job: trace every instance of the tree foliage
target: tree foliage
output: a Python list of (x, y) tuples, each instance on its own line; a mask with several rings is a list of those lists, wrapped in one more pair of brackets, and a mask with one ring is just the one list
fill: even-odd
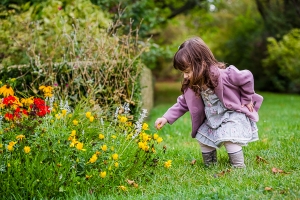
[(300, 93), (300, 61), (299, 57), (300, 53), (300, 29), (292, 29), (290, 32), (283, 36), (282, 40), (277, 41), (276, 39), (272, 37), (268, 38), (268, 57), (263, 60), (263, 63), (267, 73), (278, 90), (285, 92), (296, 92)]
[(119, 11), (123, 12), (121, 19), (125, 25), (130, 23), (130, 19), (133, 20), (133, 27), (139, 27), (140, 35), (142, 37), (148, 37), (154, 34), (159, 34), (156, 30), (161, 26), (165, 25), (167, 21), (181, 14), (187, 14), (190, 10), (194, 9), (198, 9), (204, 6), (206, 1), (204, 0), (185, 0), (181, 1), (171, 0), (162, 0), (164, 1), (156, 0), (138, 0), (134, 1), (130, 0), (91, 0), (94, 4), (99, 5), (102, 9), (107, 10), (114, 15), (116, 13)]

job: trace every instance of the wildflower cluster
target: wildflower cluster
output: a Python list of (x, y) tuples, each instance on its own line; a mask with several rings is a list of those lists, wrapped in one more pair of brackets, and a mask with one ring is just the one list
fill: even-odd
[[(141, 118), (136, 123), (129, 112), (129, 105), (125, 104), (116, 111), (114, 116), (104, 116), (93, 110), (93, 106), (89, 106), (84, 100), (73, 109), (69, 107), (67, 101), (54, 102), (55, 98), (49, 94), (49, 90), (41, 90), (46, 93), (46, 101), (38, 97), (23, 98), (19, 99), (10, 92), (14, 90), (9, 89), (9, 92), (4, 92), (7, 96), (3, 97), (1, 105), (3, 124), (0, 128), (0, 178), (5, 184), (1, 186), (0, 193), (9, 195), (12, 185), (19, 185), (23, 195), (26, 191), (41, 190), (54, 192), (49, 197), (59, 195), (63, 192), (71, 189), (93, 188), (94, 192), (105, 193), (114, 188), (118, 191), (127, 191), (131, 189), (139, 189), (137, 177), (142, 177), (153, 172), (157, 167), (164, 168), (166, 164), (160, 161), (162, 157), (160, 143), (164, 140), (156, 133), (152, 133), (147, 123), (143, 122), (145, 111), (141, 114)], [(7, 117), (7, 113), (12, 115)], [(133, 180), (128, 183), (128, 179)], [(37, 181), (32, 182), (33, 178)]]

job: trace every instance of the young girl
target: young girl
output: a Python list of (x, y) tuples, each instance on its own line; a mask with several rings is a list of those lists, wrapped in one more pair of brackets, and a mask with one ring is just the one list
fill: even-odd
[(180, 117), (188, 111), (190, 112), (192, 123), (192, 129), (191, 136), (197, 139), (201, 148), (204, 164), (208, 166), (217, 162), (217, 156), (216, 149), (224, 145), (229, 156), (230, 162), (233, 167), (241, 168), (245, 167), (242, 146), (246, 145), (250, 142), (258, 140), (258, 130), (256, 124), (259, 118), (257, 112), (262, 104), (263, 98), (254, 92), (254, 82), (252, 73), (247, 70), (239, 70), (233, 66), (225, 67), (225, 64), (217, 61), (208, 47), (200, 38), (196, 37), (188, 40), (181, 44), (173, 59), (173, 64), (174, 68), (183, 72), (184, 79), (181, 90), (183, 94), (177, 98), (177, 102), (160, 118), (155, 121), (155, 127), (158, 129), (162, 128), (166, 123), (172, 124)]

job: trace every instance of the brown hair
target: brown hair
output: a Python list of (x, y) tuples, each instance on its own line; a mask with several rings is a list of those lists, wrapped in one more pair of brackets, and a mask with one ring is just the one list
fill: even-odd
[(190, 80), (183, 80), (182, 85), (181, 92), (183, 93), (189, 87), (195, 92), (197, 96), (200, 96), (200, 92), (203, 86), (207, 86), (209, 88), (213, 90), (217, 86), (218, 82), (218, 75), (216, 76), (211, 74), (210, 69), (211, 67), (215, 67), (224, 68), (226, 67), (224, 63), (217, 61), (211, 51), (201, 38), (195, 37), (185, 41), (184, 43), (180, 45), (178, 50), (175, 54), (173, 60), (173, 64), (174, 68), (181, 71), (192, 70), (192, 76)]

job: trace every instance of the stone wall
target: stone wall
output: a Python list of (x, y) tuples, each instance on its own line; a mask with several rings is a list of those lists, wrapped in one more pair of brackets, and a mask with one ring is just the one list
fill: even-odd
[(141, 74), (141, 82), (142, 92), (141, 90), (142, 98), (142, 108), (148, 110), (149, 113), (153, 107), (154, 103), (154, 89), (153, 78), (151, 70), (148, 68), (144, 67)]

